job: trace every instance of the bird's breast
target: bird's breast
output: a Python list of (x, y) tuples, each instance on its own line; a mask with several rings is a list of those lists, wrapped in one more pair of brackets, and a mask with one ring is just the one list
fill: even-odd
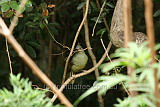
[(83, 69), (86, 65), (88, 60), (88, 56), (84, 53), (79, 53), (75, 54), (75, 55), (72, 59), (72, 61), (71, 61), (73, 65), (72, 64), (71, 70), (74, 72), (76, 72)]

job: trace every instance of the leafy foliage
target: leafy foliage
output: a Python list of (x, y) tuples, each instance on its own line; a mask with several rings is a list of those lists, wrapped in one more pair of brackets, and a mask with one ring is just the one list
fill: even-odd
[(11, 84), (13, 87), (13, 91), (10, 91), (5, 88), (1, 89), (0, 92), (0, 106), (7, 107), (53, 107), (51, 103), (50, 104), (50, 99), (46, 97), (45, 93), (47, 92), (45, 91), (34, 89), (33, 89), (31, 85), (32, 85), (28, 78), (26, 79), (22, 78), (21, 80), (20, 76), (22, 75), (18, 74), (17, 76), (11, 74), (10, 76), (10, 80)]
[[(154, 75), (154, 70), (157, 69), (159, 78), (160, 78), (160, 62), (150, 65), (151, 60), (150, 57), (150, 49), (148, 48), (146, 43), (145, 43), (140, 46), (139, 46), (135, 43), (130, 43), (129, 46), (129, 48), (122, 48), (117, 50), (113, 56), (115, 57), (119, 57), (118, 61), (117, 61), (110, 63), (104, 64), (100, 67), (102, 70), (102, 72), (106, 73), (118, 66), (128, 66), (134, 68), (134, 70), (130, 76), (119, 74), (117, 74), (109, 76), (105, 75), (101, 76), (98, 81), (97, 80), (95, 85), (94, 85), (88, 90), (78, 98), (74, 104), (76, 105), (83, 99), (93, 93), (97, 91), (98, 91), (98, 94), (104, 95), (110, 88), (122, 82), (124, 82), (126, 88), (130, 90), (131, 91), (135, 91), (139, 92), (139, 95), (134, 97), (128, 97), (123, 99), (125, 100), (118, 99), (119, 104), (114, 105), (117, 107), (138, 107), (138, 106), (142, 107), (147, 106), (152, 107), (156, 107), (156, 102), (157, 100), (154, 95), (155, 86)], [(134, 84), (131, 84), (131, 82), (133, 83), (134, 81)]]
[[(7, 13), (5, 15), (5, 17), (9, 18), (13, 16), (16, 10), (17, 11), (19, 7), (19, 5), (21, 2), (21, 0), (17, 1), (18, 0), (1, 0), (0, 2), (0, 6), (1, 12)], [(22, 13), (27, 9), (25, 8), (30, 8), (32, 5), (31, 1), (28, 0), (25, 7), (22, 9), (21, 13)]]
[[(68, 56), (69, 51), (63, 47), (62, 47), (55, 42), (56, 41), (70, 48), (76, 32), (82, 20), (83, 14), (82, 9), (85, 5), (85, 1), (73, 0), (28, 0), (26, 5), (19, 17), (19, 22), (18, 20), (17, 25), (14, 30), (13, 34), (16, 39), (21, 45), (30, 57), (35, 60), (41, 69), (45, 71), (48, 69), (47, 74), (56, 84), (61, 83), (61, 80), (66, 56)], [(100, 39), (103, 39), (104, 44), (108, 44), (109, 40), (109, 33), (106, 29), (103, 22), (103, 16), (107, 20), (107, 24), (110, 26), (112, 15), (114, 10), (115, 4), (117, 0), (111, 0), (107, 2), (99, 19), (95, 31), (96, 36), (90, 38), (91, 46), (94, 47), (93, 50), (97, 60), (100, 59), (104, 51), (100, 42)], [(18, 7), (22, 0), (0, 0), (0, 15), (4, 20), (8, 26), (12, 20)], [(1, 79), (0, 85), (1, 87), (5, 86), (8, 87), (7, 81), (5, 81), (8, 75), (9, 69), (8, 58), (6, 52), (5, 44), (5, 40), (0, 36), (0, 44), (1, 48), (0, 53), (0, 75)], [(11, 56), (12, 66), (14, 72), (22, 72), (26, 76), (30, 76), (33, 82), (36, 82), (36, 84), (42, 84), (34, 78), (32, 78), (32, 74), (28, 73), (29, 71), (20, 59), (17, 54), (9, 44), (9, 51)], [(135, 3), (139, 0), (135, 0), (137, 1), (132, 3), (138, 8), (133, 8), (133, 22), (134, 30), (145, 32), (145, 24), (143, 19), (144, 15), (143, 16), (144, 9), (140, 3)], [(90, 0), (89, 13), (87, 17), (89, 25), (88, 26), (91, 35), (94, 24), (98, 17), (100, 10), (97, 4), (94, 0)], [(72, 91), (66, 90), (64, 92), (67, 97), (72, 102), (78, 97), (80, 93), (84, 92), (84, 90), (76, 90)], [(113, 62), (113, 64), (105, 64), (101, 67), (104, 67), (103, 72), (112, 70), (116, 66), (127, 65), (128, 62)], [(155, 6), (154, 12), (155, 21), (158, 26), (154, 28), (159, 32), (159, 18), (158, 20), (159, 14), (159, 6), (160, 0), (154, 0), (154, 3), (158, 6)], [(78, 80), (77, 83), (91, 85), (93, 81), (95, 81), (95, 76), (89, 74), (88, 76)], [(78, 40), (82, 45), (85, 49), (84, 34), (84, 29), (82, 28)], [(117, 80), (113, 78), (113, 82), (117, 83), (120, 81), (126, 81), (127, 77), (123, 75), (120, 75), (121, 80)], [(97, 102), (96, 95), (95, 93), (94, 98), (87, 100), (91, 102), (94, 106)], [(51, 63), (52, 62), (50, 70), (48, 70), (49, 64), (48, 63), (50, 59), (50, 55), (52, 55)], [(139, 62), (133, 66), (139, 67), (139, 65), (143, 65), (145, 62)], [(110, 103), (116, 99), (112, 98), (105, 102), (106, 104)], [(50, 49), (49, 44), (53, 38), (52, 44), (54, 49)], [(100, 8), (105, 0), (99, 0)], [(89, 68), (91, 64), (90, 60), (85, 68)], [(157, 36), (156, 41), (159, 37), (159, 33), (156, 33)], [(115, 97), (117, 97), (117, 93), (114, 93)], [(95, 85), (100, 82), (95, 82)], [(138, 61), (143, 59), (139, 58)], [(89, 105), (85, 103), (87, 107)], [(85, 106), (84, 103), (81, 105)], [(97, 91), (101, 88), (98, 88)], [(112, 50), (109, 52), (113, 52)], [(53, 55), (56, 53), (57, 55)], [(105, 84), (105, 82), (101, 85)]]

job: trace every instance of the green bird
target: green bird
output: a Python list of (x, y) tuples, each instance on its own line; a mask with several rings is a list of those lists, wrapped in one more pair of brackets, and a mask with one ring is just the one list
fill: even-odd
[(76, 73), (82, 70), (86, 65), (88, 61), (88, 57), (85, 53), (82, 47), (78, 44), (76, 47), (76, 50), (78, 50), (78, 52), (76, 52), (71, 61), (72, 65), (71, 67), (71, 71), (72, 73)]

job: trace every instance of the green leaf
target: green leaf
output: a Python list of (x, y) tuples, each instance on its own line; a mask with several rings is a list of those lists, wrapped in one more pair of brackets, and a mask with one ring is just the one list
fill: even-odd
[(45, 26), (45, 24), (44, 23), (40, 23), (39, 25), (42, 30)]
[(45, 18), (44, 20), (46, 24), (48, 24), (48, 20)]
[(58, 104), (53, 107), (66, 107), (64, 105)]
[(48, 26), (49, 29), (53, 35), (58, 35), (58, 31), (55, 27), (51, 26)]
[(29, 55), (32, 57), (36, 58), (36, 53), (34, 49), (30, 46), (26, 44), (25, 48)]
[(90, 19), (95, 22), (96, 22), (97, 20), (97, 23), (102, 23), (102, 19), (101, 16), (98, 20), (98, 22), (97, 19), (99, 17), (94, 17)]
[(7, 4), (8, 1), (11, 1), (9, 0), (1, 0), (0, 2), (0, 6), (4, 4)]
[(83, 7), (86, 3), (87, 2), (82, 2), (77, 6), (77, 10), (79, 10), (83, 8)]
[(96, 87), (92, 87), (89, 89), (84, 93), (75, 101), (73, 105), (76, 106), (78, 105), (80, 101), (81, 101), (86, 97), (99, 90), (100, 88), (101, 87), (94, 88)]
[(31, 41), (26, 42), (32, 46), (36, 47), (37, 48), (41, 47), (40, 46), (37, 42)]
[(31, 7), (32, 6), (32, 2), (29, 0), (28, 0), (26, 4), (26, 7)]
[(47, 8), (47, 4), (43, 2), (43, 3), (40, 4), (40, 5), (42, 9), (46, 9)]
[(16, 1), (13, 1), (9, 2), (10, 7), (15, 10), (18, 10), (19, 5), (18, 4)]
[(98, 12), (100, 10), (96, 7), (98, 6), (94, 3), (96, 2), (91, 1), (90, 4), (94, 11)]
[(96, 35), (100, 35), (102, 37), (105, 32), (107, 31), (106, 28), (102, 28), (104, 29), (100, 29), (96, 34)]
[[(56, 107), (52, 105), (50, 101), (50, 98), (46, 97), (46, 95), (45, 95), (47, 91), (47, 89), (45, 90), (40, 90), (34, 89), (32, 88), (32, 84), (27, 77), (25, 80), (23, 77), (22, 79), (20, 74), (16, 75), (18, 76), (11, 74), (10, 75), (10, 81), (13, 88), (12, 87), (12, 91), (7, 90), (9, 89), (3, 88), (5, 89), (0, 89), (0, 107)], [(59, 107), (63, 107), (61, 106), (56, 106)]]
[(49, 15), (54, 15), (56, 13), (54, 12), (50, 12)]
[(78, 98), (74, 103), (75, 106), (77, 106), (80, 101), (81, 101), (86, 97), (90, 95), (99, 90), (99, 93), (97, 94), (104, 94), (104, 92), (105, 92), (110, 89), (110, 88), (114, 86), (122, 81), (125, 81), (129, 78), (127, 76), (121, 75), (117, 75), (115, 76), (105, 76), (105, 80), (103, 77), (102, 76), (101, 81), (102, 79), (103, 78), (104, 81), (100, 82), (99, 82), (95, 84), (89, 89)]
[(12, 17), (14, 15), (14, 11), (10, 10), (9, 9), (6, 13), (5, 11), (5, 17), (8, 18)]
[(39, 23), (35, 22), (28, 21), (26, 24), (27, 26), (33, 28), (31, 27), (36, 28), (38, 24)]
[(24, 37), (24, 40), (28, 40), (32, 38), (33, 36), (33, 32), (31, 32), (27, 33)]
[(111, 63), (102, 64), (100, 67), (101, 70), (102, 68), (102, 72), (105, 73), (106, 73), (111, 70), (118, 66), (124, 65), (123, 64), (123, 63), (119, 61), (115, 61)]
[(160, 16), (160, 9), (156, 11), (153, 15), (153, 17), (157, 17)]
[(8, 11), (10, 9), (10, 5), (6, 3), (7, 4), (3, 4), (1, 8), (1, 11), (4, 12)]
[(107, 6), (109, 6), (111, 8), (115, 8), (114, 4), (113, 4), (109, 2), (108, 1)]
[(124, 100), (118, 99), (119, 104), (116, 104), (113, 106), (118, 107), (156, 107), (155, 101), (156, 103), (156, 99), (152, 94), (148, 94), (144, 93), (139, 95), (138, 96), (130, 97), (125, 98)]

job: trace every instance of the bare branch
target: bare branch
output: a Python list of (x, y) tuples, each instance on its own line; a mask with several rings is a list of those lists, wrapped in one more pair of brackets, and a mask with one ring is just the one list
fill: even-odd
[(129, 42), (132, 41), (132, 18), (131, 14), (132, 16), (131, 5), (131, 0), (124, 0), (123, 5), (124, 3), (124, 29), (125, 43), (126, 48), (127, 47)]
[(67, 69), (69, 61), (72, 55), (75, 45), (79, 35), (80, 31), (83, 26), (85, 19), (87, 18), (89, 5), (89, 0), (86, 0), (86, 7), (85, 14), (81, 23), (78, 29), (73, 42), (72, 47), (70, 51), (70, 53), (68, 57), (67, 58), (64, 70), (63, 78), (62, 79), (62, 85), (64, 83), (66, 76)]
[[(92, 36), (94, 36), (94, 32), (97, 24), (102, 12), (103, 12), (103, 10), (107, 0), (104, 0), (102, 7), (101, 7), (99, 15), (93, 28), (92, 32)], [(109, 29), (107, 26), (107, 31)]]
[(10, 52), (9, 52), (7, 39), (6, 37), (6, 50), (8, 57), (9, 65), (10, 69), (10, 73), (13, 73), (12, 68), (12, 64), (10, 56)]
[[(95, 66), (97, 64), (96, 57), (93, 52), (91, 48), (91, 46), (89, 36), (89, 31), (87, 17), (84, 23), (85, 35), (85, 40), (88, 51), (89, 54), (92, 60), (93, 66)], [(97, 94), (98, 97), (99, 107), (104, 107), (104, 103), (103, 98), (102, 96)], [(98, 69), (99, 68), (95, 69), (95, 73), (96, 79), (97, 80), (100, 75)], [(83, 7), (83, 12), (85, 12), (84, 9), (85, 11), (85, 7)]]
[[(149, 46), (151, 50), (151, 62), (152, 64), (156, 63), (156, 58), (155, 60), (156, 53), (154, 49), (155, 43), (155, 35), (154, 31), (153, 16), (153, 4), (152, 0), (144, 0), (145, 6), (145, 15), (146, 29), (149, 42)], [(155, 69), (154, 77), (155, 81), (155, 95), (159, 100), (160, 96), (158, 85), (159, 81), (158, 76), (157, 69)], [(160, 107), (160, 101), (157, 102), (157, 107)]]
[[(106, 28), (109, 33), (110, 31), (108, 23), (107, 25), (106, 17), (103, 16), (103, 21)], [(99, 1), (100, 0), (96, 0), (96, 3), (99, 9), (101, 9)]]
[[(131, 96), (129, 92), (125, 86), (123, 82), (121, 82), (122, 85), (124, 89), (128, 95), (129, 96)], [(101, 38), (101, 43), (105, 51), (107, 50), (102, 39)], [(113, 63), (113, 62), (108, 54), (107, 55), (107, 56), (111, 63)], [(115, 73), (118, 74), (115, 66), (114, 70), (115, 68)]]
[(14, 29), (17, 24), (16, 24), (18, 20), (18, 16), (22, 13), (21, 12), (25, 6), (25, 5), (28, 0), (22, 0), (21, 4), (19, 6), (18, 10), (17, 10), (13, 19), (11, 22), (10, 27), (9, 25), (10, 32), (13, 32)]
[[(131, 0), (124, 0), (123, 4), (124, 6), (124, 30), (125, 42), (125, 46), (127, 49), (128, 46), (128, 44), (131, 40), (132, 42), (132, 33), (133, 35), (132, 28), (132, 14), (131, 7), (132, 9), (131, 5), (132, 6)], [(127, 67), (127, 74), (130, 76), (132, 73), (134, 69), (131, 67)], [(133, 96), (139, 95), (138, 94), (138, 92), (134, 91), (130, 91), (130, 95)], [(130, 83), (133, 84), (135, 83)]]
[(64, 95), (64, 94), (60, 92), (53, 82), (43, 73), (35, 63), (26, 53), (21, 46), (16, 40), (11, 33), (10, 30), (9, 30), (4, 22), (0, 16), (0, 24), (2, 33), (1, 31), (0, 33), (6, 38), (7, 38), (8, 41), (12, 46), (18, 54), (22, 59), (31, 69), (34, 75), (35, 74), (39, 79), (40, 77), (40, 79), (44, 84), (48, 85), (48, 86), (53, 92), (54, 93), (57, 95), (61, 102), (67, 106), (68, 107), (73, 107), (73, 106)]

